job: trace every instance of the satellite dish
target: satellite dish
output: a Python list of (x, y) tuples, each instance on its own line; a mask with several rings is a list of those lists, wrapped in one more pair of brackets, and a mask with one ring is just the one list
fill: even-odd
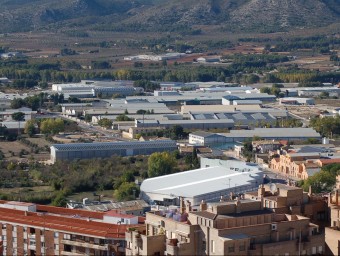
[(275, 194), (277, 192), (277, 188), (275, 184), (271, 184), (270, 186), (270, 190), (272, 194)]

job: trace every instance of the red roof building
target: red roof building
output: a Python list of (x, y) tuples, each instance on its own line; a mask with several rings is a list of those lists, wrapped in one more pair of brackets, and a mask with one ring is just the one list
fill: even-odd
[[(123, 255), (125, 251), (125, 233), (131, 225), (106, 223), (104, 219), (104, 213), (70, 209), (56, 207), (15, 202), (0, 201), (0, 229), (3, 233), (0, 237), (0, 255), (103, 255)], [(37, 207), (32, 209), (32, 205)], [(26, 206), (26, 209), (21, 208)]]

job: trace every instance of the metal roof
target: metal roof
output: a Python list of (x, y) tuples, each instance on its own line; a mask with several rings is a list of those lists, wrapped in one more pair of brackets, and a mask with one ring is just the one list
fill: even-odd
[(312, 138), (317, 137), (321, 137), (321, 135), (313, 129), (311, 128), (256, 128), (253, 130), (231, 130), (230, 133), (222, 133), (227, 137), (250, 137), (257, 136), (265, 138), (268, 137), (299, 137), (303, 138), (312, 137)]
[[(212, 167), (204, 168), (168, 175), (148, 179), (144, 180), (141, 186), (141, 191), (147, 193), (151, 193), (169, 195), (188, 197), (192, 197), (217, 192), (244, 185), (251, 185), (252, 180), (253, 181), (262, 174), (261, 170), (247, 167), (245, 163), (234, 161), (235, 167), (231, 168), (219, 167)], [(236, 167), (240, 168), (239, 171), (235, 171)]]
[(50, 147), (55, 149), (57, 151), (71, 151), (75, 150), (79, 151), (92, 150), (100, 150), (121, 149), (142, 148), (163, 147), (161, 146), (167, 147), (171, 146), (176, 147), (176, 142), (172, 140), (159, 140), (157, 141), (144, 141), (122, 142), (115, 142), (93, 143), (83, 143), (61, 144), (54, 144)]

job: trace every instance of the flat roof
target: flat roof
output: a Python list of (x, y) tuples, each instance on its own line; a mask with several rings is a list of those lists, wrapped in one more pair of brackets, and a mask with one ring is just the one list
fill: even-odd
[(227, 137), (249, 137), (258, 136), (263, 138), (276, 137), (285, 137), (289, 138), (298, 137), (302, 138), (313, 137), (317, 137), (321, 138), (321, 135), (313, 129), (311, 128), (256, 128), (253, 130), (231, 130), (230, 133), (220, 133), (223, 135)]

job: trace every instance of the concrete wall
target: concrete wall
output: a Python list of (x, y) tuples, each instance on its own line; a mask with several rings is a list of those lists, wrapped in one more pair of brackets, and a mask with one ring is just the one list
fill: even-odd
[(326, 226), (325, 231), (326, 250), (326, 254), (329, 255), (340, 255), (340, 230), (334, 229)]

